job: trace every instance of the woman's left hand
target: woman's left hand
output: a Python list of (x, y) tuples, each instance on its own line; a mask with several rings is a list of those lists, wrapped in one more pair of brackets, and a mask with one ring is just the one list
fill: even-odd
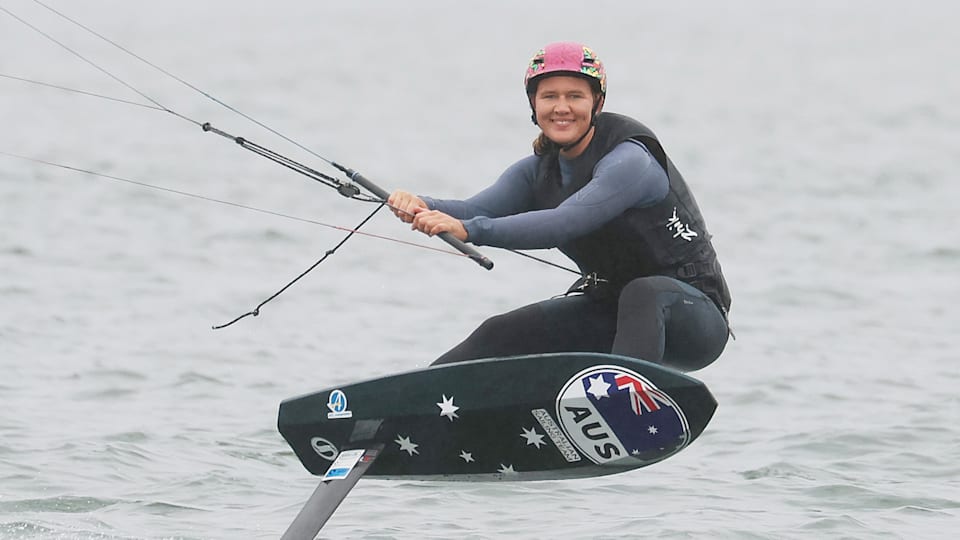
[(461, 221), (442, 212), (434, 210), (419, 211), (414, 218), (412, 224), (412, 228), (430, 236), (434, 236), (442, 232), (449, 232), (458, 239), (462, 241), (467, 241), (467, 232)]

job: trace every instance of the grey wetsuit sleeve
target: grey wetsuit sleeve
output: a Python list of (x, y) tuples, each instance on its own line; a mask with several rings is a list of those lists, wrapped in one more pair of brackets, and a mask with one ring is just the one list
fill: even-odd
[(530, 155), (518, 161), (506, 169), (494, 184), (466, 200), (454, 200), (438, 199), (422, 196), (421, 197), (431, 210), (438, 210), (458, 219), (467, 220), (480, 216), (491, 217), (500, 217), (519, 213), (530, 209), (533, 201), (533, 186), (540, 157), (535, 155)]
[[(664, 170), (651, 156), (643, 145), (631, 140), (617, 146), (596, 164), (592, 181), (553, 209), (512, 212), (476, 212), (468, 217), (462, 217), (468, 236), (467, 240), (473, 244), (515, 249), (539, 249), (556, 247), (593, 231), (629, 209), (650, 206), (662, 200), (669, 191), (669, 181)], [(489, 207), (506, 208), (508, 204), (492, 196), (499, 196), (503, 193), (491, 192), (492, 200), (483, 202)], [(530, 203), (526, 201), (526, 209), (530, 209)], [(523, 207), (517, 204), (513, 209)]]

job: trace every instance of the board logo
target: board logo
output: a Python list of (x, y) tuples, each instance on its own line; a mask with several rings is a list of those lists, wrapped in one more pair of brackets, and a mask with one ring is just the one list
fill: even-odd
[(688, 423), (683, 412), (672, 398), (638, 373), (619, 366), (601, 365), (583, 370), (568, 381), (558, 395), (556, 406), (557, 417), (565, 434), (583, 454), (596, 463), (602, 465), (624, 460), (638, 460), (648, 463), (659, 461), (679, 451), (691, 441)]
[(547, 410), (541, 408), (530, 410), (533, 415), (561, 453), (568, 462), (576, 462), (581, 460), (581, 456), (562, 433), (560, 429), (550, 416)]
[(310, 441), (311, 446), (316, 453), (322, 458), (331, 461), (339, 454), (337, 448), (329, 441), (321, 437), (313, 437)]
[(337, 388), (331, 392), (328, 398), (327, 406), (330, 411), (327, 415), (328, 419), (347, 418), (352, 418), (352, 411), (347, 409), (347, 399), (345, 393)]

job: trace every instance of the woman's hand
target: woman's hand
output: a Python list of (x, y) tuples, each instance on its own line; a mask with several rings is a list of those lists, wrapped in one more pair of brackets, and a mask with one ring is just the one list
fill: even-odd
[(390, 196), (387, 202), (392, 212), (405, 223), (412, 223), (416, 214), (420, 212), (429, 210), (426, 203), (421, 199), (411, 193), (400, 190), (396, 190)]
[(467, 241), (467, 232), (461, 221), (442, 212), (433, 210), (426, 210), (424, 209), (417, 212), (412, 221), (412, 228), (430, 236), (436, 235), (442, 232), (449, 232), (458, 239), (462, 241)]

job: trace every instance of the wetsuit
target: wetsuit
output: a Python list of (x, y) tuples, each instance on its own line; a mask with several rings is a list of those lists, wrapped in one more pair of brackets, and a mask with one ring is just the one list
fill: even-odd
[(526, 306), (488, 319), (464, 341), (436, 360), (435, 364), (490, 357), (564, 351), (610, 352), (665, 364), (684, 370), (696, 370), (714, 361), (723, 350), (728, 336), (727, 313), (731, 300), (704, 223), (690, 191), (653, 134), (643, 125), (626, 117), (605, 112), (597, 118), (595, 134), (584, 153), (570, 161), (556, 154), (531, 155), (510, 166), (493, 185), (464, 201), (423, 198), (429, 207), (462, 220), (472, 244), (515, 249), (559, 248), (576, 263), (585, 276), (572, 289), (577, 292)]

